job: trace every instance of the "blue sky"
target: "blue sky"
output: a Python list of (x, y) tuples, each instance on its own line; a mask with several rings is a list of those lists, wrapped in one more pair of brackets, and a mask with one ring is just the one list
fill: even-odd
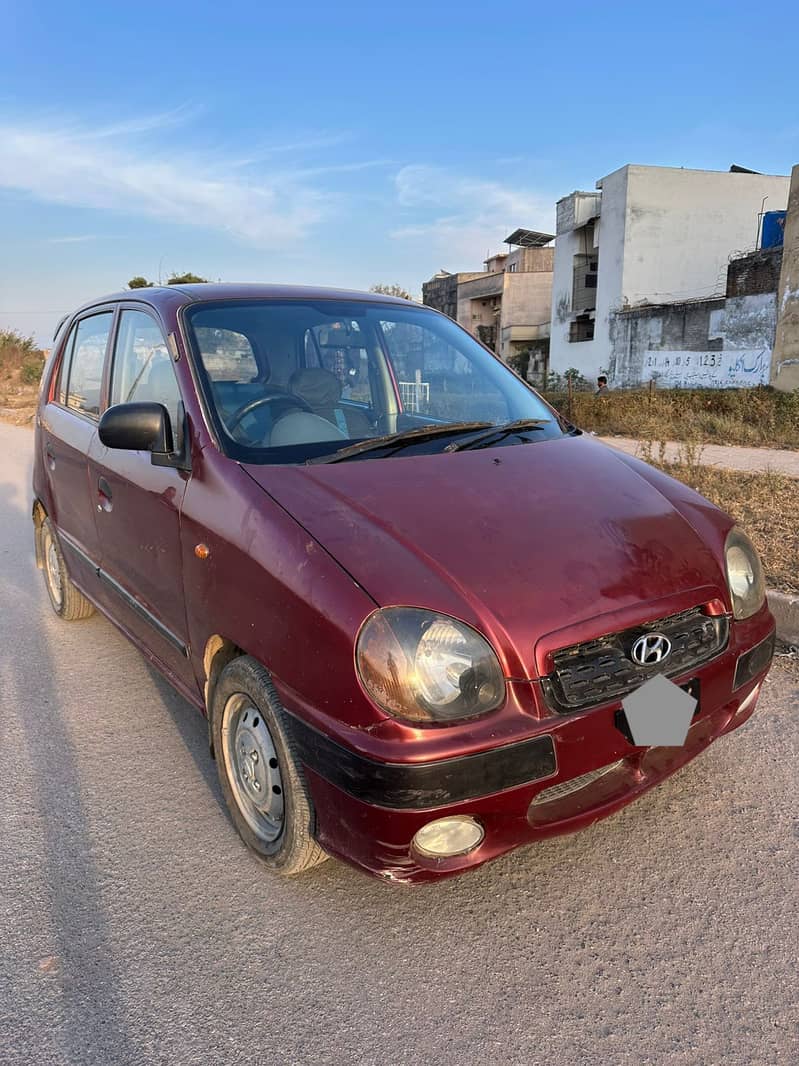
[(46, 343), (56, 318), (86, 299), (122, 288), (130, 277), (191, 270), (212, 278), (342, 285), (361, 289), (380, 281), (401, 283), (415, 292), (436, 269), (480, 269), (482, 258), (516, 226), (550, 229), (556, 199), (629, 162), (717, 169), (736, 163), (769, 173), (787, 173), (799, 157), (795, 67), (789, 53), (799, 30), (797, 7), (787, 3), (557, 4), (517, 3), (357, 3), (282, 5), (259, 3), (72, 4), (0, 0), (3, 53), (0, 76), (0, 327), (18, 328)]

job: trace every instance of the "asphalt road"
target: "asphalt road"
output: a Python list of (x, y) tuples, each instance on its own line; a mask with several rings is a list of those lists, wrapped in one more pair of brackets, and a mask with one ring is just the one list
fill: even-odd
[(573, 1063), (766, 1064), (799, 1062), (796, 966), (799, 943), (796, 783), (799, 665), (785, 657), (775, 666), (754, 720), (624, 812), (580, 834), (520, 850), (464, 877), (416, 891), (383, 885), (333, 861), (294, 881), (276, 880), (249, 855), (230, 826), (207, 752), (204, 722), (147, 667), (143, 658), (101, 617), (67, 625), (53, 616), (33, 560), (29, 517), (29, 430), (0, 425), (0, 1064), (157, 1063), (504, 1064)]

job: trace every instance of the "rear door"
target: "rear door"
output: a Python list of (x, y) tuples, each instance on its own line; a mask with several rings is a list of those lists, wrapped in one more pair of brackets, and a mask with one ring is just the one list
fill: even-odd
[(42, 411), (41, 434), (45, 470), (49, 485), (49, 514), (55, 525), (70, 575), (75, 582), (94, 599), (97, 595), (97, 567), (100, 553), (96, 520), (96, 504), (88, 475), (88, 452), (96, 435), (102, 401), (104, 367), (113, 321), (113, 308), (104, 308), (87, 313), (73, 324), (66, 340), (49, 398)]
[[(180, 540), (180, 511), (190, 473), (168, 466), (153, 466), (150, 453), (107, 448), (94, 436), (89, 453), (89, 479), (98, 503), (96, 508), (101, 574), (113, 615), (178, 679), (196, 688), (195, 678), (189, 665)], [(121, 307), (110, 371), (109, 404), (145, 401), (162, 403), (169, 413), (177, 448), (183, 429), (182, 402), (169, 350), (159, 323), (150, 313), (139, 308)]]

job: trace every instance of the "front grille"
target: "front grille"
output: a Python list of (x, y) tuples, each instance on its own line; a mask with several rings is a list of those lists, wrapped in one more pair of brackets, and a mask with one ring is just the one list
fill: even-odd
[[(562, 649), (553, 655), (553, 670), (543, 681), (543, 689), (548, 705), (558, 713), (568, 713), (622, 698), (659, 672), (669, 677), (685, 673), (710, 660), (726, 648), (729, 635), (729, 623), (726, 617), (709, 617), (698, 607), (684, 612), (594, 640)], [(636, 640), (647, 633), (658, 633), (668, 638), (672, 646), (670, 655), (660, 664), (644, 667), (637, 664), (631, 659), (631, 649)]]

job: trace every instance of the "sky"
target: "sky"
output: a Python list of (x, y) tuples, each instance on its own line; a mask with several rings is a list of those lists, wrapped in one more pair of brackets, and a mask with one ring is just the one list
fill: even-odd
[(264, 2), (119, 4), (0, 1), (0, 328), (14, 328), (48, 345), (57, 318), (96, 296), (120, 290), (136, 274), (156, 280), (189, 270), (211, 279), (357, 287), (396, 282), (418, 295), (422, 282), (439, 270), (476, 270), (516, 226), (553, 232), (556, 200), (628, 163), (727, 170), (733, 162), (762, 172), (787, 174), (799, 158), (795, 67), (789, 53), (799, 30), (799, 9), (792, 3), (570, 3), (452, 3)]

